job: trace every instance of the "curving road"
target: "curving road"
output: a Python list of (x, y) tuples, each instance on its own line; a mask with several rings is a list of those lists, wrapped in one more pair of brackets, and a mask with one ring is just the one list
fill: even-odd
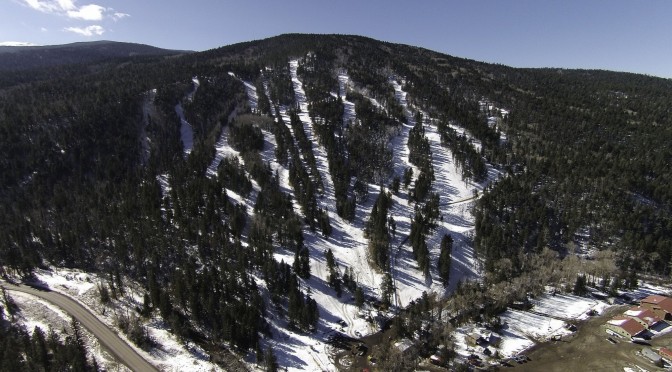
[(151, 364), (142, 357), (122, 339), (88, 310), (74, 300), (66, 296), (56, 292), (44, 290), (44, 291), (23, 285), (14, 285), (0, 281), (0, 286), (8, 290), (22, 292), (39, 297), (59, 307), (76, 319), (83, 326), (93, 334), (107, 350), (108, 350), (120, 361), (133, 371), (159, 371), (156, 367)]

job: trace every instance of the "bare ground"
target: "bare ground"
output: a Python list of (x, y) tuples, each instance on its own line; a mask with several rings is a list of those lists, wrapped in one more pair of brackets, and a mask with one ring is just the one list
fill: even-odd
[(605, 331), (604, 325), (609, 318), (626, 310), (629, 306), (617, 306), (598, 316), (578, 324), (579, 330), (561, 341), (547, 342), (539, 345), (526, 353), (530, 360), (523, 364), (517, 364), (510, 370), (529, 371), (623, 371), (626, 366), (637, 370), (636, 365), (648, 371), (664, 370), (653, 365), (650, 361), (638, 354), (645, 347), (670, 347), (672, 343), (672, 334), (667, 334), (650, 340), (651, 346), (644, 346), (630, 342), (622, 338), (611, 337), (618, 342), (614, 344), (606, 340), (609, 336)]

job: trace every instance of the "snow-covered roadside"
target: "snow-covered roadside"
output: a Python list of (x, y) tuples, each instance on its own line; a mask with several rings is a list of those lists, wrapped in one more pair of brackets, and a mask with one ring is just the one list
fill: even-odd
[[(68, 296), (76, 300), (98, 317), (101, 321), (112, 329), (142, 356), (160, 369), (170, 371), (222, 371), (220, 367), (208, 361), (207, 354), (199, 347), (193, 344), (184, 345), (173, 335), (168, 330), (168, 326), (158, 318), (151, 318), (145, 324), (150, 337), (157, 343), (157, 347), (147, 352), (135, 346), (119, 329), (115, 323), (115, 317), (136, 314), (136, 308), (141, 308), (144, 292), (140, 291), (141, 286), (137, 283), (125, 281), (125, 293), (117, 300), (112, 300), (111, 304), (106, 306), (101, 304), (97, 284), (105, 281), (96, 275), (75, 270), (53, 268), (49, 271), (40, 269), (35, 271), (36, 278), (52, 290)], [(116, 366), (114, 359), (101, 352), (103, 364)], [(40, 317), (30, 320), (36, 323), (41, 322)], [(38, 302), (33, 296), (26, 295), (32, 299), (28, 302)], [(69, 316), (65, 315), (65, 322), (69, 322)], [(59, 308), (58, 312), (64, 314)], [(93, 345), (95, 351), (97, 346)]]
[[(28, 332), (32, 333), (36, 327), (40, 328), (46, 336), (51, 329), (63, 339), (64, 334), (72, 335), (71, 321), (71, 317), (59, 308), (37, 297), (24, 293), (12, 291), (8, 291), (9, 295), (18, 309), (15, 315), (15, 321), (24, 327)], [(93, 358), (100, 367), (106, 370), (125, 371), (130, 371), (126, 366), (116, 361), (114, 357), (101, 346), (96, 337), (83, 327), (81, 327), (80, 332), (89, 358)]]

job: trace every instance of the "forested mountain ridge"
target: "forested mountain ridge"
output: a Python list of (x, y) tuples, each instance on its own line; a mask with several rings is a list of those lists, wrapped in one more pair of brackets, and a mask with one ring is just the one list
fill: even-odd
[(140, 56), (159, 56), (174, 55), (187, 52), (163, 49), (143, 44), (108, 41), (96, 41), (94, 42), (84, 42), (61, 45), (39, 46), (0, 46), (0, 70), (7, 71), (12, 71), (59, 66), (71, 64), (83, 64), (118, 58)]
[(118, 65), (127, 62), (155, 61), (173, 56), (192, 52), (184, 51), (168, 50), (142, 44), (107, 41), (97, 41), (93, 42), (84, 42), (61, 45), (41, 46), (0, 46), (0, 72), (1, 70), (0, 84), (1, 88), (37, 81), (48, 80), (54, 77), (79, 76)]
[[(452, 57), (421, 48), (344, 35), (285, 35), (167, 58), (105, 59), (35, 71), (39, 79), (21, 79), (0, 71), (0, 256), (6, 271), (28, 276), (34, 268), (49, 265), (96, 271), (110, 278), (102, 287), (123, 292), (124, 278), (136, 280), (147, 288), (143, 314), (161, 316), (180, 337), (230, 343), (243, 352), (255, 350), (261, 358), (269, 337), (278, 337), (285, 329), (309, 335), (317, 328), (337, 323), (340, 316), (353, 329), (355, 308), (406, 306), (424, 291), (448, 298), (467, 268), (458, 268), (455, 256), (473, 249), (484, 271), (472, 270), (492, 285), (534, 272), (533, 257), (555, 251), (560, 258), (609, 250), (618, 268), (604, 275), (614, 283), (639, 272), (671, 274), (672, 194), (669, 166), (672, 155), (672, 80), (640, 75), (590, 70), (518, 69)], [(455, 210), (462, 201), (473, 202), (473, 215)]]

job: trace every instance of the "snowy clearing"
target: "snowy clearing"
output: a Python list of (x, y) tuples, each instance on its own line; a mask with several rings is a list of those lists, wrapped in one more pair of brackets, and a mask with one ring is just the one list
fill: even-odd
[(568, 320), (584, 320), (589, 317), (588, 312), (594, 310), (601, 313), (607, 305), (605, 302), (569, 294), (558, 294), (554, 295), (546, 294), (537, 299), (530, 301), (534, 304), (533, 311), (552, 317)]
[(458, 328), (456, 335), (456, 352), (464, 358), (473, 353), (477, 353), (485, 359), (490, 358), (483, 354), (485, 346), (497, 351), (499, 358), (510, 358), (523, 352), (538, 343), (569, 335), (573, 332), (567, 328), (568, 321), (587, 320), (589, 310), (594, 310), (599, 314), (603, 313), (610, 305), (603, 301), (567, 294), (559, 294), (553, 295), (549, 293), (541, 296), (537, 299), (531, 300), (534, 306), (528, 311), (509, 309), (498, 315), (501, 321), (502, 327), (498, 332), (492, 332), (496, 341), (482, 346), (475, 345), (473, 341), (469, 342), (469, 338), (474, 338), (474, 333), (478, 336), (491, 333), (483, 328), (471, 324)]

